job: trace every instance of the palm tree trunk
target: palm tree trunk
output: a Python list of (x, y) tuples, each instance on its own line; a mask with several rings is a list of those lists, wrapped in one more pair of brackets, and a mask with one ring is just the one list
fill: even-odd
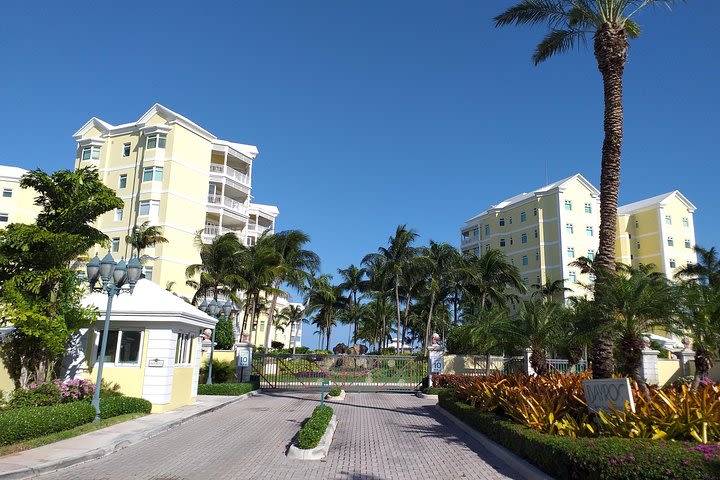
[[(408, 294), (406, 298), (405, 314), (403, 321), (403, 327), (401, 339), (401, 346), (404, 346), (404, 342), (406, 337), (409, 320), (410, 311), (411, 297), (411, 290), (408, 290)], [(404, 354), (404, 350), (400, 352)]]
[(429, 309), (428, 317), (426, 325), (426, 329), (424, 341), (424, 349), (427, 353), (429, 343), (431, 326), (432, 324), (432, 316), (435, 300), (435, 291), (433, 288), (431, 295), (431, 299)]
[(331, 335), (331, 320), (332, 322), (331, 312), (327, 312), (329, 313), (326, 313), (326, 337), (327, 335), (326, 344), (326, 349), (330, 351), (329, 345), (330, 347)]
[(271, 303), (270, 310), (268, 316), (268, 321), (266, 327), (265, 339), (264, 346), (264, 352), (267, 353), (269, 349), (270, 345), (270, 331), (273, 324), (275, 309), (277, 302), (278, 295), (277, 291), (281, 283), (281, 279), (279, 277), (275, 284), (275, 291)]
[[(623, 134), (623, 75), (628, 49), (627, 34), (624, 29), (606, 23), (595, 33), (594, 48), (599, 70), (602, 74), (604, 91), (604, 138), (602, 150), (600, 198), (600, 224), (598, 253), (594, 261), (598, 281), (603, 282), (603, 272), (611, 272), (615, 270), (615, 253), (617, 212), (620, 178), (620, 169)], [(593, 378), (610, 378), (615, 370), (612, 339), (606, 333), (597, 336), (593, 344)], [(596, 321), (600, 326), (609, 320), (601, 315)], [(596, 298), (596, 302), (602, 302), (602, 298)]]
[(692, 385), (692, 390), (698, 390), (701, 381), (706, 378), (708, 372), (711, 367), (710, 353), (704, 346), (696, 345), (695, 364), (695, 374)]
[(641, 393), (646, 399), (650, 399), (650, 393), (646, 383), (640, 372), (641, 368), (643, 343), (642, 339), (636, 335), (629, 335), (621, 338), (621, 346), (626, 356), (629, 376), (636, 382)]
[(401, 343), (399, 336), (401, 332), (401, 313), (399, 299), (399, 278), (396, 274), (395, 291), (396, 306), (397, 314), (397, 329), (396, 336), (398, 341), (396, 347), (396, 353), (398, 353), (397, 351), (400, 347)]

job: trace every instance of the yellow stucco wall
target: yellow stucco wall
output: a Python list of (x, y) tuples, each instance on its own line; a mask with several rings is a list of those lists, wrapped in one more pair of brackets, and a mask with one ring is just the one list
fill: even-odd
[(679, 360), (664, 359), (660, 358), (658, 361), (658, 382), (660, 386), (664, 386), (676, 380), (682, 376)]
[[(37, 215), (40, 211), (40, 207), (33, 204), (37, 193), (34, 189), (28, 189), (20, 188), (19, 178), (0, 178), (0, 213), (8, 214), (8, 221), (4, 222), (0, 221), (0, 228), (4, 228), (11, 223), (33, 223)], [(11, 197), (3, 197), (2, 192), (6, 189), (11, 189)]]
[[(486, 360), (485, 356), (462, 355), (444, 355), (444, 374), (485, 374)], [(503, 360), (492, 357), (490, 365), (491, 373), (498, 372), (502, 372), (503, 368)]]
[(161, 405), (153, 405), (152, 413), (159, 413), (171, 410), (194, 402), (196, 397), (191, 395), (194, 367), (189, 367), (175, 367), (173, 373), (173, 382), (172, 387), (171, 400), (169, 404)]
[[(219, 361), (235, 361), (235, 350), (214, 350), (213, 355), (214, 360)], [(201, 363), (206, 364), (209, 360), (209, 352), (203, 351)]]
[[(142, 337), (142, 350), (138, 366), (116, 366), (110, 363), (105, 363), (103, 369), (103, 380), (108, 383), (117, 383), (120, 387), (120, 392), (127, 396), (142, 398), (142, 393), (146, 364), (148, 344), (148, 332), (146, 329)], [(84, 377), (94, 383), (96, 380), (97, 372), (94, 367), (89, 365), (86, 359), (87, 367), (85, 371)], [(95, 348), (95, 336), (91, 334), (88, 337), (88, 345), (87, 352), (93, 352)]]
[(13, 381), (10, 376), (1, 359), (0, 360), (0, 391), (6, 394), (14, 390), (15, 386)]

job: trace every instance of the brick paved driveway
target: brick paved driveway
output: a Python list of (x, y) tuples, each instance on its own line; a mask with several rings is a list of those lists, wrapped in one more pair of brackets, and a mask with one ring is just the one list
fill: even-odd
[(212, 412), (139, 444), (133, 445), (109, 456), (42, 476), (43, 480), (58, 479), (129, 479), (170, 480), (221, 479), (361, 479), (365, 480), (436, 479), (487, 479), (520, 478), (513, 470), (437, 413), (432, 403), (407, 394), (380, 394), (362, 393), (348, 394), (344, 402), (333, 405), (339, 422), (329, 454), (323, 461), (302, 461), (286, 459), (285, 452), (292, 438), (317, 403), (318, 394), (291, 392), (269, 392)]

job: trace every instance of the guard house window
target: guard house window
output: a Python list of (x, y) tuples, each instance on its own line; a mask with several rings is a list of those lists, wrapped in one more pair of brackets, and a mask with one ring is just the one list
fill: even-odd
[(672, 225), (672, 219), (670, 215), (666, 215), (665, 218), (665, 224), (670, 225)]
[(522, 256), (522, 265), (524, 266), (528, 266), (529, 264), (528, 256), (524, 255), (526, 256)]
[(676, 263), (675, 259), (670, 259), (669, 262), (670, 268), (676, 268)]
[(592, 237), (593, 235), (593, 227), (591, 226), (587, 226), (586, 229), (586, 235)]
[(503, 238), (501, 238), (500, 241), (500, 247), (505, 247), (506, 245), (506, 240)]
[(116, 238), (112, 238), (112, 252), (118, 252), (119, 250), (120, 242), (120, 238), (118, 237), (114, 237)]
[(120, 176), (119, 174), (118, 187), (120, 189), (122, 189), (126, 188), (127, 184), (127, 174), (121, 174)]
[[(138, 331), (122, 330), (110, 330), (108, 333), (108, 339), (104, 361), (117, 364), (121, 364), (138, 365), (140, 349), (142, 341), (142, 332)], [(96, 359), (99, 359), (102, 342), (103, 332), (99, 332), (96, 354)]]
[(131, 145), (129, 142), (123, 144), (123, 151), (122, 156), (125, 157), (130, 157)]
[(683, 217), (682, 219), (682, 223), (683, 227), (689, 227), (689, 219), (687, 217)]
[(157, 166), (153, 166), (151, 167), (145, 167), (143, 170), (143, 182), (156, 181), (163, 181), (163, 167)]
[(685, 249), (686, 248), (691, 248), (691, 241), (688, 239), (687, 238), (684, 242)]
[(9, 216), (9, 214), (7, 213), (0, 213), (0, 222), (8, 222)]
[(117, 221), (122, 221), (123, 217), (123, 208), (116, 208), (115, 211), (114, 220)]
[(162, 149), (166, 148), (166, 134), (160, 134), (156, 133), (154, 134), (148, 135), (147, 140), (147, 149), (151, 149), (158, 148)]
[(491, 225), (487, 224), (485, 226), (485, 235), (486, 237), (490, 236), (490, 226)]
[(527, 235), (528, 234), (522, 234), (521, 237), (521, 242), (522, 244), (526, 244), (528, 240)]
[(499, 220), (499, 226), (505, 226), (505, 221), (504, 217), (501, 217)]
[(525, 222), (526, 220), (526, 213), (524, 210), (522, 213), (521, 211), (520, 218), (521, 222)]
[(568, 247), (567, 250), (567, 254), (568, 258), (575, 258), (575, 252), (574, 247)]
[(160, 200), (143, 200), (139, 202), (139, 210), (138, 214), (141, 216), (146, 216), (157, 217), (159, 212)]
[(81, 160), (85, 161), (88, 160), (99, 160), (100, 152), (100, 146), (87, 146), (82, 148)]
[(592, 213), (592, 207), (591, 203), (585, 203), (584, 205), (584, 209), (585, 213)]
[(573, 224), (569, 223), (567, 224), (566, 225), (566, 233), (571, 234), (575, 233), (574, 232), (574, 228)]
[(667, 245), (672, 247), (673, 245), (674, 247), (674, 241), (673, 237), (667, 237)]
[(571, 211), (572, 209), (572, 201), (570, 200), (565, 200), (564, 205), (566, 211)]
[(8, 188), (4, 188), (3, 191), (2, 196), (6, 198), (8, 198), (12, 197), (12, 189)]
[(179, 333), (176, 341), (175, 364), (178, 365), (186, 365), (191, 364), (192, 360), (192, 356), (193, 344), (194, 337), (190, 334), (181, 334)]

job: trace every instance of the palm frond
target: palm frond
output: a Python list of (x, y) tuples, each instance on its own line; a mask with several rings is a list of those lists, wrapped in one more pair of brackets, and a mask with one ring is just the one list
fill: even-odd
[(557, 54), (566, 52), (574, 48), (580, 40), (584, 41), (586, 32), (581, 30), (565, 29), (552, 29), (546, 36), (537, 46), (532, 58), (535, 65), (539, 64), (551, 57)]
[(522, 2), (509, 8), (505, 11), (494, 18), (494, 26), (497, 27), (511, 25), (519, 25), (528, 24), (533, 25), (546, 22), (552, 25), (558, 25), (566, 22), (569, 13), (566, 9), (564, 2), (557, 0), (523, 0)]

